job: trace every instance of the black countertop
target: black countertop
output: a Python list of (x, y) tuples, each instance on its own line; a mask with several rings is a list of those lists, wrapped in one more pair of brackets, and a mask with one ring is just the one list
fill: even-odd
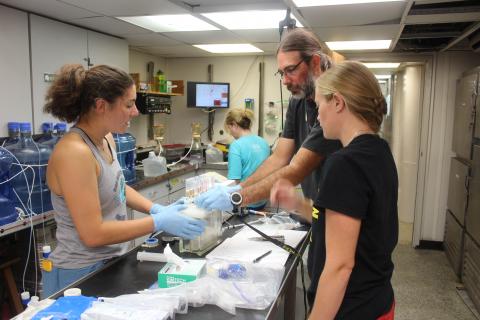
[[(123, 256), (115, 259), (106, 264), (104, 268), (93, 273), (78, 281), (70, 286), (80, 288), (83, 295), (90, 296), (95, 296), (112, 297), (124, 294), (130, 294), (148, 288), (157, 281), (157, 273), (163, 267), (164, 263), (155, 262), (137, 261), (136, 255), (138, 251), (142, 251), (146, 248), (138, 247), (133, 249)], [(285, 308), (294, 308), (295, 301), (286, 301), (285, 297), (289, 289), (290, 300), (293, 289), (293, 299), (295, 299), (296, 268), (300, 258), (290, 255), (285, 265), (285, 271), (281, 286), (277, 297), (270, 307), (264, 310), (253, 310), (237, 308), (235, 316), (228, 313), (216, 306), (212, 305), (206, 305), (202, 307), (189, 307), (188, 314), (175, 314), (176, 319), (261, 319), (281, 319)], [(178, 247), (178, 240), (172, 245), (171, 243), (172, 250), (183, 257), (190, 258), (199, 258), (196, 255), (187, 253), (179, 254)], [(308, 233), (296, 249), (303, 253), (308, 242)], [(163, 243), (155, 248), (150, 248), (146, 251), (155, 252), (163, 252)], [(224, 233), (224, 238), (230, 237), (234, 234), (234, 230), (229, 230)], [(234, 217), (231, 222), (234, 224), (239, 223), (238, 218)], [(56, 294), (54, 298), (62, 295), (63, 291)], [(302, 226), (301, 230), (308, 230), (308, 227)]]

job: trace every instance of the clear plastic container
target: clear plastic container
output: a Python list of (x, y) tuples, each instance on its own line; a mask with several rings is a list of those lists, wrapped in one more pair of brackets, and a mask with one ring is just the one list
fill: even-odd
[(223, 162), (223, 152), (217, 148), (210, 144), (209, 144), (205, 152), (206, 158), (206, 163), (214, 163)]
[(20, 123), (18, 122), (8, 122), (8, 137), (3, 144), (4, 147), (14, 144), (18, 142), (20, 138)]
[(166, 159), (165, 158), (160, 156), (156, 156), (154, 152), (150, 150), (149, 155), (149, 157), (143, 160), (142, 161), (144, 168), (144, 176), (147, 177), (153, 177), (161, 175), (167, 173)]
[(22, 174), (17, 174), (23, 169), (17, 165), (12, 165), (9, 171), (9, 178), (15, 177), (11, 181), (11, 186), (18, 195), (18, 199), (15, 194), (12, 199), (15, 207), (19, 207), (27, 213), (31, 210), (36, 214), (51, 210), (52, 208), (50, 193), (46, 183), (46, 171), (48, 162), (52, 149), (40, 143), (35, 143), (32, 138), (30, 123), (20, 123), (20, 129), (21, 135), (18, 143), (6, 147), (18, 160), (23, 165), (32, 165), (32, 169), (25, 170)]
[[(10, 182), (0, 184), (0, 226), (6, 224), (16, 221), (18, 217), (18, 215), (12, 201), (10, 199), (13, 195), (12, 188)], [(8, 173), (12, 165), (13, 159), (5, 150), (0, 149), (0, 183), (8, 180)]]
[(204, 232), (198, 237), (192, 240), (181, 239), (179, 243), (179, 248), (180, 252), (190, 252), (198, 255), (202, 255), (219, 243), (222, 233), (222, 213), (218, 210), (208, 211), (199, 208), (195, 205), (191, 203), (182, 213), (191, 217), (204, 220), (206, 223)]
[(135, 183), (136, 177), (135, 167), (136, 155), (136, 140), (134, 136), (129, 133), (114, 133), (113, 136), (116, 146), (117, 157), (121, 167), (127, 184)]

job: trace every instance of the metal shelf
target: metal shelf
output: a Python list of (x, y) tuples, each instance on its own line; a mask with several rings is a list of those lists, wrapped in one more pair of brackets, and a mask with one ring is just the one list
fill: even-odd
[(51, 221), (54, 217), (54, 211), (48, 211), (43, 213), (35, 215), (30, 218), (25, 219), (16, 221), (12, 223), (0, 226), (0, 237), (25, 229), (30, 228), (32, 223), (34, 226), (44, 222)]

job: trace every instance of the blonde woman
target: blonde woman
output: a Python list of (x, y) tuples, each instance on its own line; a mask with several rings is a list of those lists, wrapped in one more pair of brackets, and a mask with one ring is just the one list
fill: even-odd
[(398, 231), (397, 199), (398, 181), (396, 167), (388, 144), (377, 135), (386, 110), (386, 105), (376, 78), (365, 66), (356, 62), (343, 62), (323, 74), (316, 82), (316, 100), (318, 107), (318, 118), (327, 139), (340, 139), (343, 148), (334, 153), (326, 160), (319, 179), (319, 189), (315, 201), (301, 198), (295, 193), (291, 184), (285, 180), (279, 181), (272, 190), (271, 199), (290, 209), (294, 209), (312, 221), (312, 234), (309, 254), (308, 269), (312, 281), (308, 294), (311, 310), (310, 319), (394, 319), (394, 292), (390, 281), (394, 267), (392, 262), (391, 255), (397, 243)]
[[(226, 131), (236, 139), (229, 147), (228, 164), (228, 179), (235, 180), (238, 182), (242, 182), (248, 178), (265, 160), (270, 154), (270, 148), (266, 140), (259, 136), (251, 133), (251, 128), (253, 121), (254, 115), (252, 111), (248, 109), (233, 108), (229, 110), (225, 118), (224, 125)], [(251, 208), (258, 209), (263, 208), (266, 202), (262, 201), (248, 205)]]

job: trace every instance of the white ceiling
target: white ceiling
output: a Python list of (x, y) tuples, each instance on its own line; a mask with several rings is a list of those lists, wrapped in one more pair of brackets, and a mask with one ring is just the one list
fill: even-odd
[[(322, 41), (353, 40), (375, 40), (396, 39), (402, 31), (404, 24), (413, 19), (417, 23), (422, 24), (422, 15), (406, 16), (413, 0), (369, 4), (341, 5), (321, 7), (295, 8), (292, 0), (142, 0), (0, 0), (0, 3), (76, 25), (113, 35), (126, 39), (131, 47), (140, 51), (166, 57), (179, 57), (210, 56), (215, 55), (190, 46), (194, 44), (237, 43), (250, 43), (264, 50), (266, 55), (274, 53), (279, 39), (278, 29), (262, 30), (242, 30), (232, 31), (223, 29), (216, 31), (155, 33), (149, 30), (136, 26), (115, 18), (117, 16), (154, 15), (191, 13), (202, 19), (201, 13), (222, 11), (290, 8), (301, 16), (297, 16), (305, 26), (312, 29)], [(421, 0), (416, 2), (440, 3), (446, 0)], [(425, 15), (425, 21), (431, 24), (432, 14)]]

